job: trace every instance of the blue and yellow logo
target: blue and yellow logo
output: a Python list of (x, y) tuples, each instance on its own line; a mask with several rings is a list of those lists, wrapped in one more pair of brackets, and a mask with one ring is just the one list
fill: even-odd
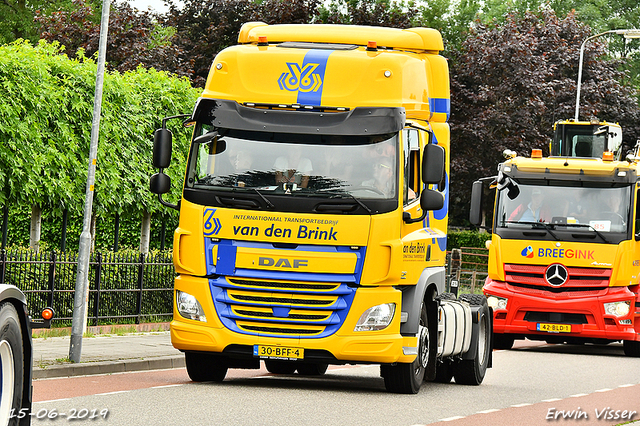
[(322, 85), (322, 76), (315, 72), (319, 65), (320, 64), (308, 64), (303, 67), (296, 63), (287, 63), (289, 71), (282, 74), (278, 81), (281, 90), (296, 91), (306, 92), (317, 91)]
[(208, 208), (204, 212), (204, 235), (207, 236), (217, 235), (220, 231), (222, 227), (220, 220), (214, 216), (216, 209)]
[(534, 252), (532, 247), (531, 246), (527, 246), (526, 248), (522, 250), (521, 255), (524, 257), (529, 258), (533, 258), (534, 256)]
[(278, 79), (278, 84), (281, 90), (294, 92), (298, 91), (297, 103), (304, 105), (320, 106), (328, 56), (334, 51), (330, 50), (310, 50), (305, 56), (302, 63), (290, 62), (286, 63), (288, 70), (282, 73)]

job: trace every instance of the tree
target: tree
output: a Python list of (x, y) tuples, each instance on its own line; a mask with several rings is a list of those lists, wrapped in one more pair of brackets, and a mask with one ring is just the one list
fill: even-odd
[[(81, 214), (84, 204), (96, 68), (94, 61), (81, 56), (73, 60), (60, 54), (61, 48), (57, 43), (49, 44), (43, 40), (35, 47), (21, 40), (0, 48), (0, 205), (31, 206), (34, 218), (43, 210)], [(163, 117), (191, 111), (199, 92), (191, 87), (188, 79), (171, 77), (168, 73), (140, 67), (122, 74), (115, 72), (105, 74), (102, 113), (96, 175), (94, 210), (96, 214), (116, 213), (141, 216), (145, 213), (165, 213), (165, 208), (161, 206), (148, 190), (148, 178), (153, 172), (151, 164), (152, 136)], [(173, 155), (174, 163), (185, 163), (188, 149), (188, 131), (173, 121), (171, 127), (175, 134)], [(177, 167), (167, 170), (173, 182), (181, 182), (183, 171)], [(169, 195), (175, 203), (179, 198), (179, 188)]]
[(426, 2), (419, 6), (420, 16), (420, 25), (432, 28), (439, 30), (442, 34), (445, 47), (444, 55), (449, 56), (450, 52), (454, 52), (459, 50), (480, 10), (480, 4), (478, 0), (462, 0), (455, 2), (448, 0), (439, 0), (431, 2)]
[[(10, 43), (18, 39), (26, 39), (36, 42), (39, 38), (39, 25), (33, 20), (37, 12), (50, 13), (57, 11), (72, 11), (75, 7), (71, 0), (50, 0), (38, 1), (14, 0), (0, 0), (0, 15), (2, 18), (0, 21), (0, 44)], [(95, 2), (99, 4), (99, 0), (87, 0)], [(94, 18), (99, 20), (99, 14)]]
[[(560, 119), (572, 118), (575, 105), (577, 70), (580, 44), (591, 32), (588, 26), (580, 23), (572, 13), (560, 20), (552, 10), (542, 8), (539, 12), (511, 13), (502, 24), (497, 21), (487, 24), (477, 23), (464, 43), (461, 52), (451, 62), (452, 117), (452, 161), (451, 212), (455, 212), (452, 222), (458, 224), (465, 223), (471, 185), (476, 178), (494, 175), (503, 150), (507, 148), (527, 155), (533, 147), (545, 150), (552, 135), (553, 122)], [(626, 74), (618, 70), (623, 61), (605, 57), (605, 40), (596, 39), (585, 54), (581, 104), (581, 119), (597, 118), (621, 123), (626, 144), (631, 146), (640, 135), (638, 106), (633, 88), (621, 84)]]
[[(192, 71), (189, 62), (182, 62), (183, 52), (172, 42), (175, 30), (160, 24), (156, 15), (148, 11), (139, 11), (123, 2), (114, 4), (110, 9), (109, 27), (106, 57), (108, 69), (122, 72), (134, 70), (139, 66), (171, 72), (180, 76), (191, 76)], [(69, 11), (58, 11), (50, 13), (36, 13), (35, 21), (40, 24), (41, 37), (51, 42), (57, 41), (64, 47), (62, 51), (72, 57), (80, 55), (91, 57), (97, 53), (100, 33), (100, 19), (95, 20), (96, 8), (85, 0), (73, 0), (76, 9)], [(101, 6), (96, 10), (99, 14)]]
[[(527, 11), (534, 11), (544, 5), (555, 11), (557, 16), (564, 16), (570, 13), (575, 14), (577, 20), (589, 26), (592, 30), (591, 35), (614, 29), (623, 29), (640, 28), (640, 3), (636, 0), (557, 0), (543, 1), (521, 0), (517, 1), (511, 0), (489, 0), (485, 3), (481, 17), (483, 22), (488, 23), (495, 19), (502, 23), (510, 12), (523, 13)], [(616, 57), (629, 56), (629, 65), (633, 70), (630, 76), (629, 83), (640, 89), (640, 40), (627, 41), (616, 35), (611, 35), (609, 40), (608, 52)]]
[(209, 72), (211, 62), (217, 53), (228, 46), (236, 44), (240, 28), (245, 22), (254, 21), (262, 21), (268, 24), (310, 22), (315, 14), (318, 0), (268, 0), (261, 2), (256, 2), (252, 0), (187, 0), (181, 8), (169, 0), (170, 11), (164, 21), (165, 25), (173, 26), (176, 30), (176, 43), (185, 53), (183, 61), (193, 63), (193, 73), (192, 81), (195, 86), (203, 87)]
[(413, 18), (418, 15), (418, 9), (413, 2), (409, 2), (389, 0), (332, 0), (327, 7), (320, 10), (319, 17), (323, 23), (338, 24), (364, 25), (381, 26), (399, 28), (409, 28), (416, 25)]

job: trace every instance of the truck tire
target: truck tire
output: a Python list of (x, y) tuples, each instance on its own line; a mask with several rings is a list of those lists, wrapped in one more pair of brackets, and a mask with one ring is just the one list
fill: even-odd
[(436, 368), (436, 376), (433, 382), (442, 383), (450, 383), (453, 377), (453, 367), (449, 362), (445, 361), (445, 362), (439, 364)]
[(408, 394), (417, 394), (422, 384), (429, 361), (435, 362), (435, 355), (429, 335), (429, 326), (427, 312), (424, 302), (421, 307), (420, 324), (418, 335), (418, 354), (414, 362), (410, 363), (398, 363), (391, 365), (381, 365), (381, 372), (387, 391), (395, 393)]
[(300, 375), (307, 376), (317, 376), (325, 374), (328, 368), (328, 364), (306, 363), (301, 363), (297, 365), (297, 370)]
[(267, 371), (273, 374), (293, 374), (296, 370), (296, 364), (290, 361), (270, 360), (265, 360), (265, 364)]
[(493, 333), (493, 345), (494, 349), (511, 349), (513, 346), (515, 338), (512, 335), (500, 333)]
[(624, 352), (626, 356), (635, 357), (640, 357), (640, 342), (638, 341), (626, 341), (626, 340), (623, 342)]
[(457, 300), (455, 294), (447, 292), (443, 293), (442, 293), (437, 296), (436, 297), (437, 300)]
[(475, 358), (471, 360), (463, 360), (455, 365), (454, 376), (456, 383), (468, 385), (478, 385), (482, 383), (487, 370), (490, 354), (490, 346), (492, 334), (490, 316), (490, 312), (484, 295), (470, 294), (464, 294), (460, 296), (459, 300), (465, 301), (474, 306), (481, 306), (479, 322), (479, 335), (477, 341), (478, 345)]
[(12, 409), (15, 414), (20, 411), (22, 400), (24, 372), (22, 334), (22, 330), (17, 310), (11, 303), (5, 302), (0, 307), (0, 425), (18, 425), (18, 418), (9, 419)]
[(228, 368), (224, 360), (219, 357), (212, 354), (193, 352), (185, 352), (185, 362), (188, 374), (192, 381), (199, 382), (204, 382), (208, 381), (219, 382), (223, 381), (226, 375)]

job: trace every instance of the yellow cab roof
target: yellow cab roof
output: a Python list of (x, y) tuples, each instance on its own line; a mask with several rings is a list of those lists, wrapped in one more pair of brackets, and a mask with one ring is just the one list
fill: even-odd
[[(426, 28), (401, 29), (342, 25), (269, 25), (254, 22), (243, 25), (238, 39), (240, 44), (223, 50), (214, 60), (202, 97), (233, 100), (241, 104), (246, 103), (278, 105), (307, 105), (338, 108), (375, 107), (404, 107), (408, 119), (419, 119), (443, 122), (448, 120), (450, 107), (448, 63), (438, 52), (443, 49), (442, 37), (437, 30)], [(368, 41), (375, 41), (379, 49), (367, 50)]]
[(518, 172), (564, 174), (600, 176), (607, 176), (637, 169), (637, 164), (624, 161), (606, 161), (599, 158), (554, 157), (533, 158), (521, 157), (516, 157), (504, 163), (506, 167), (516, 165)]

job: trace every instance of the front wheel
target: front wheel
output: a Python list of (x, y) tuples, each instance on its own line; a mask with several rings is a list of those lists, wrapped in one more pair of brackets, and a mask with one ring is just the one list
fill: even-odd
[(228, 368), (224, 359), (213, 354), (194, 352), (185, 352), (185, 362), (188, 374), (192, 381), (199, 382), (213, 381), (214, 382), (222, 382), (226, 375)]
[(426, 305), (422, 303), (418, 335), (418, 354), (413, 363), (399, 363), (392, 365), (381, 365), (381, 372), (387, 391), (396, 393), (409, 394), (414, 394), (418, 393), (424, 379), (426, 371), (430, 362), (435, 363), (435, 358), (436, 354), (433, 348), (434, 343), (430, 337), (429, 326)]
[(478, 385), (482, 383), (487, 370), (490, 354), (492, 329), (491, 328), (490, 313), (485, 296), (474, 294), (462, 294), (459, 299), (465, 301), (474, 306), (480, 306), (480, 314), (478, 331), (476, 352), (475, 359), (463, 360), (455, 366), (454, 377), (457, 384)]
[(0, 306), (0, 425), (17, 425), (18, 419), (17, 417), (10, 419), (11, 412), (16, 413), (20, 411), (22, 400), (22, 396), (24, 373), (22, 335), (22, 329), (20, 325), (20, 320), (16, 308), (10, 303), (5, 303)]
[(296, 364), (291, 361), (269, 360), (265, 360), (265, 364), (267, 371), (273, 374), (293, 374), (296, 369)]
[(493, 339), (494, 349), (512, 349), (515, 339), (512, 335), (499, 333), (493, 333)]
[(635, 357), (640, 357), (640, 342), (636, 341), (626, 341), (626, 340), (623, 342), (624, 352), (626, 356)]
[(317, 376), (325, 374), (328, 368), (328, 364), (322, 363), (298, 363), (297, 368), (298, 374), (305, 376)]

